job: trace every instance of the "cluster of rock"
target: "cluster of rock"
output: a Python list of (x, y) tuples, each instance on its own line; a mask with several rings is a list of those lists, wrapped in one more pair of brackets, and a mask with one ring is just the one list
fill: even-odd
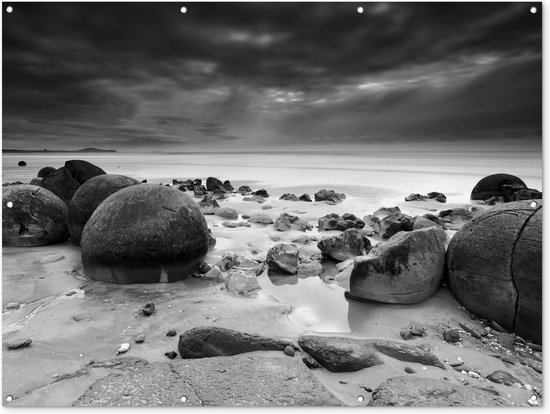
[(365, 222), (360, 219), (353, 214), (349, 213), (346, 213), (341, 216), (335, 213), (331, 213), (322, 217), (318, 219), (318, 231), (324, 231), (335, 230), (344, 231), (352, 228), (361, 229), (365, 226)]
[(480, 180), (472, 190), (470, 200), (479, 200), (486, 204), (492, 205), (496, 202), (509, 202), (536, 199), (542, 199), (542, 192), (535, 189), (528, 188), (526, 184), (519, 178), (513, 175), (500, 173), (487, 176)]
[(443, 194), (439, 192), (431, 192), (426, 195), (422, 195), (417, 193), (410, 194), (409, 196), (405, 197), (405, 201), (424, 201), (428, 199), (433, 199), (439, 202), (444, 203), (446, 202), (446, 196)]
[(344, 193), (338, 193), (333, 190), (322, 189), (314, 194), (314, 198), (316, 202), (320, 201), (324, 201), (328, 204), (332, 205), (341, 203), (346, 197)]
[(308, 194), (304, 194), (299, 197), (298, 198), (295, 194), (287, 193), (282, 195), (279, 199), (281, 200), (294, 201), (299, 201), (312, 202), (311, 198)]
[[(114, 283), (144, 283), (171, 282), (187, 277), (199, 268), (207, 251), (214, 245), (215, 241), (197, 204), (189, 196), (169, 186), (142, 184), (132, 178), (119, 175), (106, 174), (101, 168), (82, 160), (69, 160), (63, 168), (43, 167), (32, 181), (32, 185), (21, 184), (3, 187), (3, 246), (34, 246), (65, 242), (70, 236), (74, 244), (81, 245), (81, 255), (85, 272), (91, 279)], [(232, 211), (223, 211), (224, 216), (229, 216)]]

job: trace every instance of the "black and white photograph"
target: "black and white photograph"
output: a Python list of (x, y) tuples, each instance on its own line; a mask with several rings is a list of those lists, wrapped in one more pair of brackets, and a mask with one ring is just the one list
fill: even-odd
[(493, 407), (541, 408), (543, 404), (543, 228), (543, 2), (24, 2), (2, 2), (2, 403), (3, 407)]

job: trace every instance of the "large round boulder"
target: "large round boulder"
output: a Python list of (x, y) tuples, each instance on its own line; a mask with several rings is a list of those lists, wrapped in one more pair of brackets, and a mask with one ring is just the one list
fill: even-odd
[(366, 257), (356, 257), (350, 279), (350, 290), (348, 297), (355, 299), (385, 303), (410, 304), (419, 302), (433, 295), (438, 289), (444, 273), (445, 261), (445, 247), (446, 235), (444, 231), (437, 226), (417, 230), (398, 233), (385, 242), (381, 242), (372, 249)]
[(501, 173), (487, 176), (480, 180), (472, 190), (470, 200), (486, 200), (492, 197), (503, 197), (507, 201), (511, 201), (512, 194), (516, 191), (527, 188), (526, 184), (519, 178), (513, 175)]
[(52, 174), (56, 172), (57, 171), (56, 168), (47, 166), (40, 169), (37, 175), (37, 177), (42, 178)]
[(67, 208), (64, 202), (49, 190), (38, 186), (23, 184), (3, 187), (2, 219), (3, 246), (38, 246), (58, 243), (66, 241), (69, 236), (67, 225)]
[(75, 193), (69, 204), (68, 217), (68, 226), (72, 242), (77, 245), (80, 245), (82, 231), (87, 221), (98, 206), (108, 197), (123, 188), (133, 185), (140, 184), (137, 180), (122, 175), (106, 174), (102, 174), (94, 177), (85, 182)]
[(206, 222), (196, 203), (186, 194), (171, 187), (147, 184), (129, 186), (109, 196), (94, 212), (83, 229), (81, 242), (82, 260), (85, 272), (91, 279), (120, 284), (141, 283), (172, 282), (183, 279), (197, 271), (209, 247), (209, 235)]
[(460, 303), (471, 312), (485, 318), (493, 320), (512, 332), (538, 343), (542, 342), (542, 202), (539, 200), (515, 202), (492, 208), (463, 226), (455, 235), (449, 245), (447, 255), (448, 279), (450, 290)]
[(70, 171), (72, 177), (80, 184), (82, 184), (93, 177), (107, 173), (104, 170), (97, 166), (93, 164), (83, 160), (69, 160), (65, 162), (64, 167)]

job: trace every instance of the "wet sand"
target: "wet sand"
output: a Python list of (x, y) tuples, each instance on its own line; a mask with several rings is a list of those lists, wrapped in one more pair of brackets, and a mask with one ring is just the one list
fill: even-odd
[[(44, 247), (3, 249), (3, 304), (15, 301), (22, 303), (19, 310), (3, 310), (3, 344), (26, 337), (32, 339), (32, 346), (23, 349), (3, 352), (3, 402), (9, 394), (14, 398), (10, 406), (70, 405), (97, 380), (112, 373), (108, 368), (85, 370), (91, 361), (113, 360), (120, 343), (130, 343), (131, 348), (124, 356), (139, 357), (151, 362), (169, 362), (164, 353), (177, 350), (178, 335), (194, 327), (211, 325), (295, 341), (305, 333), (363, 338), (384, 338), (402, 342), (399, 331), (413, 324), (425, 327), (428, 335), (408, 342), (414, 345), (424, 345), (443, 361), (455, 362), (459, 356), (470, 366), (478, 369), (483, 377), (498, 369), (505, 369), (525, 383), (541, 387), (543, 377), (528, 366), (517, 364), (511, 367), (493, 356), (510, 351), (491, 349), (465, 334), (460, 345), (444, 342), (441, 336), (442, 328), (457, 327), (459, 322), (480, 323), (472, 320), (444, 286), (432, 297), (416, 305), (394, 305), (370, 304), (347, 300), (344, 295), (348, 282), (319, 277), (273, 276), (266, 271), (257, 278), (262, 289), (246, 297), (226, 291), (223, 283), (194, 278), (170, 284), (136, 285), (113, 285), (87, 280), (82, 272), (79, 249), (69, 243)], [(385, 357), (382, 365), (351, 373), (332, 373), (323, 369), (311, 371), (324, 386), (345, 405), (366, 405), (371, 397), (364, 387), (374, 389), (387, 378), (403, 374), (405, 367), (413, 365), (418, 374), (430, 378), (464, 381), (464, 375), (450, 368), (445, 371), (435, 367), (425, 367)], [(205, 258), (212, 266), (227, 250), (262, 261), (268, 249), (277, 243), (290, 241), (306, 234), (319, 239), (340, 232), (296, 231), (278, 232), (270, 225), (253, 224), (250, 228), (224, 228), (222, 217), (207, 215), (207, 222), (217, 240), (216, 246)], [(318, 218), (329, 213), (354, 213), (360, 218), (382, 206), (379, 199), (367, 200), (351, 190), (343, 204), (334, 205), (277, 200), (282, 193), (293, 192), (300, 196), (302, 188), (266, 188), (272, 196), (265, 202), (273, 207), (263, 211), (262, 204), (242, 201), (242, 195), (232, 194), (219, 205), (235, 207), (240, 215), (261, 212), (276, 218), (283, 212), (294, 214), (316, 226)], [(441, 204), (434, 201), (398, 203), (403, 212), (412, 216), (465, 205), (455, 203)], [(482, 380), (483, 384), (491, 387), (519, 406), (525, 406), (532, 393), (524, 388), (511, 387)], [(155, 304), (157, 312), (148, 317), (140, 313), (143, 305), (150, 302)], [(145, 334), (145, 343), (137, 344), (134, 340), (139, 333)], [(318, 252), (315, 242), (300, 248)], [(178, 331), (175, 337), (167, 337), (166, 332), (171, 329)], [(358, 395), (363, 395), (365, 400), (358, 402)], [(312, 188), (302, 189), (313, 195)], [(455, 232), (447, 231), (449, 238)]]

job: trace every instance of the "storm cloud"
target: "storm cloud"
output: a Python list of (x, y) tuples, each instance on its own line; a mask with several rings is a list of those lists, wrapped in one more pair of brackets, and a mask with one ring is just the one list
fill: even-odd
[(3, 15), (3, 147), (23, 149), (100, 147), (134, 151), (239, 148), (275, 148), (305, 145), (359, 145), (371, 143), (417, 144), (422, 143), (484, 142), (496, 147), (507, 141), (518, 147), (540, 149), (542, 145), (542, 14), (530, 14), (531, 3), (366, 3), (361, 15), (351, 3), (188, 3), (186, 15), (180, 12), (181, 3), (15, 3), (13, 13)]

